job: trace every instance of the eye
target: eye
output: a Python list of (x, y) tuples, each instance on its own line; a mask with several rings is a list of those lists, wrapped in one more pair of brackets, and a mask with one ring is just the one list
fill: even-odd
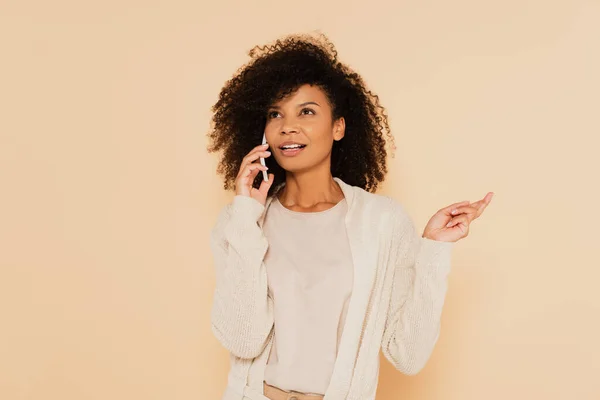
[(278, 114), (278, 112), (276, 111), (270, 111), (269, 113), (268, 111), (267, 118), (270, 119), (275, 118), (276, 114)]
[(305, 112), (306, 111), (308, 111), (314, 115), (315, 114), (314, 110), (313, 110), (309, 108), (304, 108), (301, 110), (301, 114)]

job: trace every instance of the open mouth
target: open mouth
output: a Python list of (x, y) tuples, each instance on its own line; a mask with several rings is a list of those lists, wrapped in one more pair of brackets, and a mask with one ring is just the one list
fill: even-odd
[(293, 145), (289, 146), (286, 146), (280, 147), (282, 154), (286, 156), (292, 156), (297, 154), (301, 152), (306, 146), (307, 145)]

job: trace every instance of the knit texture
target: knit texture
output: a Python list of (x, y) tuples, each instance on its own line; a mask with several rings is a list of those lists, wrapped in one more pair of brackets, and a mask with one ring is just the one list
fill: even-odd
[[(440, 333), (440, 321), (447, 288), (447, 279), (450, 269), (452, 242), (440, 242), (421, 237), (412, 219), (400, 203), (389, 197), (371, 193), (335, 178), (343, 191), (349, 206), (345, 221), (354, 264), (354, 285), (338, 353), (331, 380), (324, 400), (360, 399), (367, 400), (375, 398), (379, 369), (379, 350), (400, 372), (413, 376), (422, 369), (431, 355)], [(273, 339), (273, 302), (268, 294), (266, 269), (263, 260), (269, 245), (262, 231), (262, 224), (273, 197), (269, 198), (264, 206), (253, 198), (237, 195), (230, 204), (223, 207), (211, 232), (210, 241), (216, 272), (216, 284), (211, 312), (211, 328), (216, 338), (230, 353), (231, 364), (227, 387), (221, 400), (268, 400), (262, 393), (264, 370)]]

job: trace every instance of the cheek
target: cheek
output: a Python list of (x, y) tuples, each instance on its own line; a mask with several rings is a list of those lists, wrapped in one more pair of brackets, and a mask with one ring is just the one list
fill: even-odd
[(330, 147), (332, 145), (333, 135), (332, 131), (330, 126), (325, 124), (320, 124), (312, 127), (311, 133), (309, 134), (311, 141), (320, 146)]
[(273, 142), (277, 137), (279, 130), (276, 124), (272, 123), (268, 123), (265, 127), (265, 131), (264, 131), (266, 138), (267, 142)]
[(309, 137), (314, 138), (314, 140), (325, 141), (329, 140), (330, 137), (332, 137), (332, 131), (331, 126), (327, 121), (315, 119), (310, 121), (306, 121), (302, 126), (303, 130)]
[[(316, 118), (314, 119), (308, 119), (298, 122), (296, 126), (304, 134), (311, 144), (330, 144), (333, 139), (332, 129), (330, 121), (324, 121)], [(272, 119), (274, 120), (268, 121), (265, 127), (265, 131), (267, 142), (273, 141), (279, 138), (281, 131), (285, 128), (282, 119)]]

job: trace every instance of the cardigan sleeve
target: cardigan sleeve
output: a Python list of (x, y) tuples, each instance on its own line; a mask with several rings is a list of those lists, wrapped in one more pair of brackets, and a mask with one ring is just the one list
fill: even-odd
[(394, 270), (392, 285), (392, 292), (382, 340), (382, 352), (397, 370), (407, 375), (415, 375), (422, 369), (430, 357), (439, 336), (442, 310), (447, 289), (447, 279), (450, 269), (452, 242), (437, 241), (422, 237), (417, 231), (411, 218), (402, 207), (396, 216), (393, 228), (395, 248), (392, 249)]
[(267, 240), (257, 222), (264, 209), (263, 205), (249, 196), (236, 195), (231, 203), (225, 206), (221, 211), (210, 235), (210, 245), (213, 255), (216, 274), (216, 284), (211, 312), (211, 322), (212, 332), (221, 344), (232, 354), (241, 358), (256, 358), (263, 350), (273, 325), (273, 300), (268, 296), (267, 275), (263, 259), (268, 247)]

